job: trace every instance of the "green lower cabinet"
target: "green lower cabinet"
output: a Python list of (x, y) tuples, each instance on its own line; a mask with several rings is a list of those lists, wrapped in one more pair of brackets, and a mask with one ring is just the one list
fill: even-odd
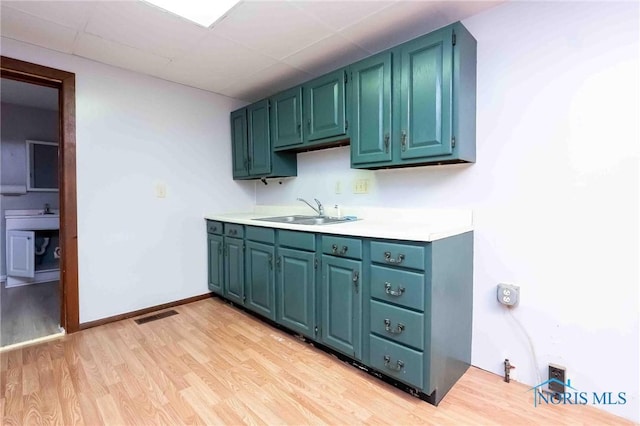
[(223, 237), (220, 235), (208, 234), (208, 288), (213, 292), (222, 296), (223, 292), (224, 269), (223, 264)]
[(297, 332), (312, 338), (316, 338), (316, 296), (315, 253), (278, 247), (277, 270), (277, 291), (278, 309), (277, 322)]
[(244, 304), (244, 240), (236, 238), (224, 237), (224, 246), (225, 266), (224, 271), (225, 279), (224, 294), (228, 299), (240, 304)]
[(245, 261), (246, 273), (246, 295), (245, 306), (250, 309), (272, 320), (276, 320), (275, 309), (275, 273), (274, 269), (275, 249), (273, 245), (265, 244), (252, 241), (246, 241), (246, 257)]
[(362, 292), (361, 288), (362, 262), (354, 260), (339, 258), (333, 256), (323, 255), (322, 260), (322, 343), (358, 360), (362, 358), (361, 326), (362, 318)]

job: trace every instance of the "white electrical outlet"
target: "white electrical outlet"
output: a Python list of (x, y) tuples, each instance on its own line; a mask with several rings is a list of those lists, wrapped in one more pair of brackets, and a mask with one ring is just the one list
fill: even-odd
[(520, 295), (520, 287), (514, 285), (499, 283), (497, 287), (497, 298), (500, 303), (509, 306), (515, 306), (519, 303)]

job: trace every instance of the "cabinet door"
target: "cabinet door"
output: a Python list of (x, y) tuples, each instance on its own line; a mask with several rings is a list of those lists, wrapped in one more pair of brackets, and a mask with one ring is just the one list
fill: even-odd
[(33, 278), (35, 275), (35, 233), (32, 231), (25, 231), (11, 230), (7, 232), (7, 276), (28, 277)]
[(284, 147), (297, 145), (303, 143), (302, 130), (302, 87), (298, 86), (274, 96), (271, 99), (271, 128), (272, 136), (271, 141), (274, 148)]
[(391, 118), (392, 56), (390, 52), (372, 57), (357, 63), (350, 67), (352, 79), (351, 142), (352, 163), (356, 164), (390, 161), (392, 157), (391, 146)]
[(278, 259), (277, 263), (278, 275), (277, 287), (278, 297), (278, 323), (304, 335), (315, 338), (316, 304), (315, 253), (283, 248), (278, 248)]
[(345, 83), (346, 75), (344, 70), (339, 70), (304, 84), (304, 112), (307, 130), (304, 137), (305, 142), (312, 141), (335, 136), (344, 135), (346, 132), (345, 119)]
[(269, 100), (264, 100), (247, 107), (248, 122), (249, 154), (249, 174), (253, 176), (268, 175), (271, 171), (271, 149), (270, 138), (269, 115)]
[(247, 240), (246, 245), (246, 306), (272, 320), (275, 320), (275, 291), (274, 286), (275, 280), (274, 265), (275, 249), (273, 245), (265, 244)]
[(224, 271), (223, 264), (223, 237), (219, 235), (208, 234), (208, 287), (213, 292), (222, 295), (223, 293), (223, 281), (224, 277), (223, 272)]
[(247, 119), (246, 110), (244, 107), (243, 109), (235, 111), (231, 113), (231, 129), (232, 151), (232, 170), (234, 178), (248, 177), (248, 163), (247, 140)]
[(453, 59), (452, 30), (448, 29), (445, 31), (440, 31), (407, 43), (400, 48), (401, 60), (401, 96), (399, 136), (401, 149), (400, 158), (409, 159), (452, 154), (452, 63)]
[(360, 279), (362, 275), (362, 266), (361, 261), (352, 260), (323, 255), (322, 260), (323, 269), (322, 308), (322, 335), (323, 343), (357, 359), (361, 359), (361, 347), (362, 295)]
[(225, 264), (224, 273), (225, 277), (224, 294), (229, 299), (240, 304), (244, 304), (244, 255), (243, 240), (241, 239), (224, 237), (224, 244)]

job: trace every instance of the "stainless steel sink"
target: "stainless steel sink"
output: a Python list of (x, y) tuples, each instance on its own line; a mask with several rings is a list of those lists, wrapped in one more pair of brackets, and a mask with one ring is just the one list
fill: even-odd
[(322, 225), (342, 223), (350, 221), (350, 219), (313, 216), (296, 215), (286, 216), (270, 217), (255, 219), (262, 221), (282, 223), (287, 223), (305, 225)]

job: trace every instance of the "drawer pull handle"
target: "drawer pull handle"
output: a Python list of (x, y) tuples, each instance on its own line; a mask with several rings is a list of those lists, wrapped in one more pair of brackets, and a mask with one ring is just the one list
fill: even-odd
[(230, 229), (229, 232), (230, 235), (237, 235), (237, 232), (239, 232), (235, 229)]
[(404, 362), (400, 360), (396, 360), (396, 366), (391, 365), (391, 360), (390, 356), (386, 355), (384, 357), (384, 366), (388, 369), (394, 371), (401, 371), (404, 367)]
[(347, 253), (348, 249), (348, 247), (346, 246), (342, 246), (342, 248), (339, 252), (338, 250), (338, 246), (335, 244), (333, 244), (332, 247), (332, 253), (335, 254), (344, 255)]
[(405, 289), (404, 287), (400, 287), (399, 286), (397, 290), (392, 290), (391, 287), (391, 283), (387, 282), (385, 282), (385, 293), (389, 295), (398, 297), (402, 295), (404, 293)]
[(355, 292), (358, 293), (359, 289), (358, 285), (359, 277), (359, 272), (354, 270), (353, 272), (352, 279), (352, 280), (354, 284)]
[(385, 261), (392, 264), (400, 264), (404, 261), (405, 257), (405, 255), (403, 254), (399, 254), (396, 259), (395, 259), (391, 257), (391, 252), (384, 252)]
[(384, 319), (385, 329), (388, 333), (393, 334), (401, 334), (404, 330), (405, 329), (405, 325), (401, 323), (398, 323), (395, 330), (391, 328), (391, 321), (388, 319)]

